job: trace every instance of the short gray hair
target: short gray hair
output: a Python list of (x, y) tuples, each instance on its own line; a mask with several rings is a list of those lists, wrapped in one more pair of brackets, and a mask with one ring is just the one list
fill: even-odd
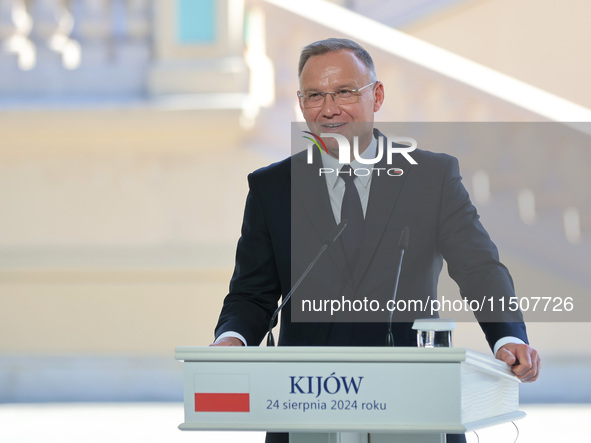
[(320, 41), (314, 42), (304, 47), (300, 55), (298, 70), (298, 77), (300, 76), (306, 63), (310, 57), (345, 50), (351, 50), (359, 60), (369, 69), (373, 81), (377, 79), (373, 60), (370, 54), (362, 47), (357, 43), (348, 39), (330, 38)]

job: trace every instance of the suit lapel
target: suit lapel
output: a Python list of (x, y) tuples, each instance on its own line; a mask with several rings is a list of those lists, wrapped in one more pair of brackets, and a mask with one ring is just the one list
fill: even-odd
[[(357, 284), (361, 281), (367, 270), (370, 263), (378, 248), (389, 220), (393, 215), (399, 196), (411, 168), (404, 168), (405, 164), (404, 158), (399, 154), (393, 156), (392, 165), (387, 165), (386, 146), (386, 138), (376, 129), (376, 137), (384, 137), (384, 158), (374, 167), (379, 168), (385, 168), (378, 173), (374, 171), (372, 178), (369, 198), (365, 221), (364, 234), (360, 256), (354, 275), (354, 279)], [(404, 170), (404, 174), (400, 176), (390, 176), (385, 171), (392, 168), (399, 168)]]
[[(307, 163), (305, 153), (300, 153), (292, 157), (292, 175), (291, 179), (292, 211), (303, 211), (306, 215), (313, 232), (304, 234), (313, 236), (318, 239), (318, 249), (329, 233), (336, 225), (329, 197), (325, 178), (319, 175), (319, 169), (322, 165), (319, 151), (314, 151), (312, 166)], [(351, 273), (343, 271), (348, 267), (341, 242), (339, 240), (329, 248), (327, 253), (347, 283), (352, 284)], [(296, 237), (291, 241), (299, 241)], [(295, 232), (301, 231), (295, 228)]]

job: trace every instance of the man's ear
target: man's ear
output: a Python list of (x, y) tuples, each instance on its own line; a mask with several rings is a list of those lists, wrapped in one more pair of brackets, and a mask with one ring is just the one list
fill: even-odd
[(383, 83), (378, 81), (374, 92), (374, 112), (377, 112), (381, 107), (383, 103), (385, 95), (384, 90)]

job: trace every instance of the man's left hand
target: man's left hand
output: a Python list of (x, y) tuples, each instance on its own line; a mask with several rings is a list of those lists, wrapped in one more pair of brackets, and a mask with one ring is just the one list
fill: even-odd
[(495, 357), (500, 360), (505, 362), (510, 366), (513, 373), (523, 382), (534, 382), (538, 377), (541, 366), (541, 359), (536, 350), (528, 345), (522, 344), (508, 343), (500, 348), (497, 352)]

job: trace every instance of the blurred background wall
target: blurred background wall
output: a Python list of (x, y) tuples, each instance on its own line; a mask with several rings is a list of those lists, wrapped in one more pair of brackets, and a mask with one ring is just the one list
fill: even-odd
[[(590, 58), (586, 56), (591, 33), (583, 18), (591, 12), (587, 1), (480, 0), (352, 1), (281, 0), (0, 0), (0, 335), (0, 402), (128, 400), (179, 400), (182, 396), (180, 365), (172, 359), (175, 345), (209, 345), (231, 274), (247, 188), (246, 175), (253, 170), (289, 155), (290, 122), (301, 120), (295, 99), (298, 52), (309, 42), (332, 36), (356, 39), (371, 52), (386, 90), (386, 104), (377, 119), (384, 121), (455, 122), (591, 122)], [(590, 297), (591, 151), (584, 143), (565, 146), (558, 142), (547, 146), (452, 146), (446, 151), (459, 157), (466, 184), (522, 295)], [(591, 402), (589, 323), (529, 323), (531, 340), (544, 356), (545, 371), (539, 383), (523, 388), (524, 401)], [(489, 353), (476, 324), (459, 323), (456, 344)], [(439, 293), (457, 298), (456, 286), (444, 274)]]

